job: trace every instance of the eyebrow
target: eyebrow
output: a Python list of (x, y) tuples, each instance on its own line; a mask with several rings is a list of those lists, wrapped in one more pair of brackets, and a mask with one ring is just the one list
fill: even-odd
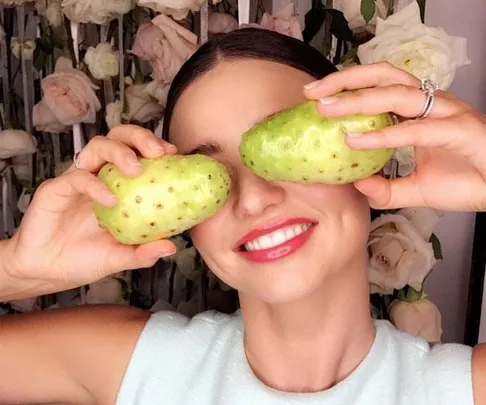
[[(218, 143), (214, 142), (206, 142), (198, 145), (187, 153), (187, 155), (200, 154), (208, 156), (212, 156), (219, 153), (222, 153), (223, 149)], [(252, 125), (253, 126), (261, 122), (278, 114), (281, 111), (277, 111), (266, 115), (253, 122)]]
[(219, 144), (212, 142), (208, 142), (199, 145), (194, 148), (187, 153), (188, 155), (199, 154), (210, 156), (220, 153), (224, 150), (222, 148)]

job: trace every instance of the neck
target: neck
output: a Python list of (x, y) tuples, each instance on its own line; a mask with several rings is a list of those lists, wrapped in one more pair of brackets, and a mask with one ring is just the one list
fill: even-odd
[(369, 309), (369, 292), (366, 277), (366, 264), (359, 260), (353, 266), (335, 276), (311, 295), (297, 302), (282, 304), (269, 304), (240, 293), (241, 308), (245, 326), (245, 350), (250, 365), (257, 377), (269, 386), (282, 391), (293, 392), (315, 392), (328, 389), (348, 376), (363, 360), (373, 344), (375, 332)]

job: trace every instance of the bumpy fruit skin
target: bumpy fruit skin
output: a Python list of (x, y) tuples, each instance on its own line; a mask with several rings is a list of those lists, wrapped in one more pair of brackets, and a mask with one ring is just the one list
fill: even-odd
[(112, 163), (106, 164), (97, 175), (117, 198), (117, 204), (107, 209), (94, 202), (94, 211), (100, 226), (110, 232), (118, 242), (125, 244), (140, 244), (167, 238), (180, 233), (200, 223), (217, 212), (224, 205), (231, 187), (229, 175), (223, 165), (203, 155), (165, 155), (159, 158), (143, 158), (139, 159), (143, 169), (143, 174), (132, 178), (124, 177)]
[(239, 150), (242, 161), (245, 165), (262, 178), (273, 181), (290, 181), (302, 183), (311, 183), (344, 184), (368, 177), (381, 170), (394, 153), (394, 149), (364, 150), (353, 150), (346, 145), (345, 138), (347, 132), (361, 133), (394, 125), (391, 114), (384, 114), (369, 116), (358, 115), (338, 118), (325, 118), (317, 112), (316, 101), (311, 100), (283, 111), (255, 125), (243, 135)]

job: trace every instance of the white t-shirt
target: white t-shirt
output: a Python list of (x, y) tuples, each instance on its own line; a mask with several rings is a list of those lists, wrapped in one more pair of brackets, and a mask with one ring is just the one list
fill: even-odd
[(397, 331), (388, 321), (375, 321), (377, 330), (375, 342), (363, 362), (345, 379), (330, 389), (316, 393), (295, 394), (278, 391), (267, 386), (255, 377), (246, 360), (243, 343), (244, 327), (240, 314), (228, 315), (210, 311), (198, 315), (191, 319), (173, 312), (162, 311), (152, 315), (143, 331), (135, 348), (118, 394), (117, 405), (280, 405), (285, 404), (318, 405), (473, 405), (471, 362), (472, 349), (467, 346), (452, 344), (435, 345), (432, 349), (425, 340)]

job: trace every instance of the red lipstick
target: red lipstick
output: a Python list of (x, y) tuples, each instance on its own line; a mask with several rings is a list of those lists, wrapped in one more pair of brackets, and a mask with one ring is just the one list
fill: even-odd
[[(234, 250), (239, 254), (249, 261), (261, 263), (274, 261), (289, 255), (295, 252), (306, 243), (315, 228), (317, 221), (307, 218), (293, 218), (288, 220), (271, 223), (258, 229), (253, 230), (239, 240)], [(267, 235), (277, 230), (298, 224), (313, 224), (310, 228), (298, 235), (276, 246), (265, 249), (249, 251), (242, 250), (242, 245), (261, 236)]]

